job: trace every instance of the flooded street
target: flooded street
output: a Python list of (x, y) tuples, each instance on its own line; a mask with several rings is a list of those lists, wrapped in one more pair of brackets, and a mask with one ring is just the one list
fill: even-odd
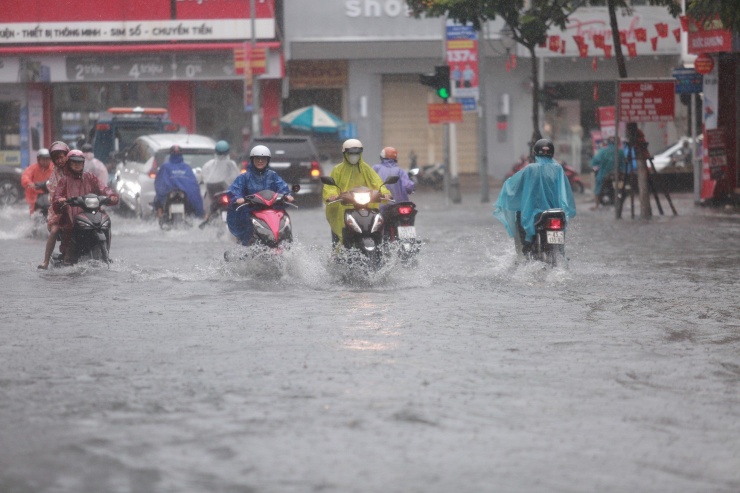
[(476, 194), (464, 195), (462, 205), (446, 205), (442, 193), (423, 192), (412, 197), (418, 203), (417, 230), (424, 240), (418, 269), (393, 269), (365, 282), (348, 282), (328, 267), (330, 233), (321, 208), (292, 211), (296, 244), (279, 270), (222, 260), (234, 243), (218, 229), (161, 232), (156, 224), (114, 215), (111, 268), (86, 265), (37, 272), (44, 241), (33, 237), (25, 205), (0, 210), (0, 266), (3, 282), (0, 337), (0, 493), (102, 493), (467, 492), (740, 492), (740, 310), (738, 306), (740, 216), (693, 206), (691, 194), (673, 196), (680, 216), (656, 216), (651, 220), (614, 220), (612, 209), (590, 211), (588, 197), (577, 196), (578, 212), (567, 233), (568, 270), (543, 270), (539, 265), (516, 265), (513, 242)]

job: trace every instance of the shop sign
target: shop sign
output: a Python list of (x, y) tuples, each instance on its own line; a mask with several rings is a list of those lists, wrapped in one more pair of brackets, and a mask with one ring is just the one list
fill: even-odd
[(619, 111), (619, 120), (626, 122), (661, 122), (672, 121), (675, 116), (675, 81), (646, 80), (635, 82), (618, 81)]
[(447, 63), (450, 69), (452, 96), (456, 98), (477, 98), (479, 94), (478, 83), (478, 39), (477, 32), (472, 25), (457, 25), (449, 21), (446, 27), (446, 51)]
[(725, 141), (725, 135), (724, 128), (719, 127), (714, 129), (709, 129), (705, 131), (706, 146), (707, 150), (709, 179), (717, 181), (724, 179), (726, 174), (727, 164)]
[(164, 55), (99, 56), (69, 57), (66, 60), (66, 73), (68, 81), (126, 81), (149, 80), (207, 80), (235, 78), (232, 52), (227, 51), (204, 54), (184, 54), (180, 53)]
[(705, 53), (700, 53), (697, 57), (694, 62), (695, 69), (698, 74), (705, 75), (711, 73), (714, 67), (714, 62), (712, 56)]
[(430, 124), (453, 123), (463, 123), (463, 117), (462, 104), (458, 103), (430, 103), (428, 106), (428, 121)]
[(688, 53), (695, 54), (717, 52), (732, 51), (732, 33), (725, 29), (720, 19), (717, 17), (705, 22), (699, 22), (691, 20), (688, 23)]
[(322, 88), (340, 88), (345, 87), (348, 81), (347, 72), (347, 60), (321, 60), (299, 61), (289, 61), (288, 68), (288, 72), (291, 89)]
[(673, 77), (677, 79), (676, 90), (676, 94), (686, 94), (699, 93), (702, 91), (703, 81), (702, 73), (690, 68), (675, 68), (672, 72)]

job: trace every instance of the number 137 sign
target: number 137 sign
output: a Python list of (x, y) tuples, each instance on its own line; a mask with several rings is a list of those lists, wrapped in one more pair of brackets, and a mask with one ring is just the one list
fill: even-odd
[(478, 38), (477, 33), (471, 25), (458, 25), (449, 21), (446, 27), (447, 43), (447, 62), (450, 68), (452, 96), (456, 98), (478, 98)]

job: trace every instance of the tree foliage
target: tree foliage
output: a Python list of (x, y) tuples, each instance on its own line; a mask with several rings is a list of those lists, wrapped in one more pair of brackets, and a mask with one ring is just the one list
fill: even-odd
[(740, 32), (740, 6), (737, 0), (688, 0), (687, 13), (690, 17), (702, 21), (711, 20), (718, 16), (722, 23), (724, 28), (734, 32)]

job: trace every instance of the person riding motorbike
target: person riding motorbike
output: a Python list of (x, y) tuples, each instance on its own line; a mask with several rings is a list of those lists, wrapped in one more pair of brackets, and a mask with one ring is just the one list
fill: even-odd
[(615, 146), (615, 142), (613, 138), (609, 138), (606, 146), (599, 150), (592, 159), (591, 166), (595, 173), (594, 190), (595, 204), (593, 209), (597, 208), (601, 205), (600, 198), (601, 192), (604, 182), (614, 171), (615, 153), (617, 156), (620, 172), (624, 172), (626, 168), (626, 161), (624, 153), (617, 150)]
[(85, 157), (85, 162), (84, 171), (94, 174), (100, 182), (107, 185), (109, 182), (109, 174), (105, 164), (96, 158), (95, 158), (92, 145), (88, 143), (82, 145), (81, 150)]
[(227, 225), (231, 234), (237, 238), (243, 246), (247, 246), (252, 236), (253, 228), (249, 215), (250, 211), (250, 206), (241, 207), (237, 212), (236, 208), (245, 203), (245, 197), (263, 190), (269, 190), (286, 196), (288, 202), (294, 202), (291, 190), (285, 181), (273, 170), (268, 167), (271, 157), (271, 151), (265, 145), (258, 145), (251, 149), (247, 172), (238, 175), (229, 188), (228, 191), (233, 200), (227, 212)]
[(197, 179), (191, 167), (184, 161), (182, 151), (179, 145), (173, 145), (170, 149), (170, 154), (168, 160), (160, 166), (154, 182), (155, 190), (154, 204), (159, 218), (164, 217), (164, 206), (168, 194), (176, 189), (184, 192), (186, 197), (186, 212), (194, 214), (199, 217), (204, 217), (203, 201), (200, 192), (200, 187)]
[[(353, 208), (353, 205), (346, 205), (341, 202), (328, 203), (340, 199), (350, 199), (349, 190), (355, 187), (365, 186), (373, 190), (379, 190), (383, 199), (391, 199), (390, 191), (383, 185), (383, 181), (373, 168), (362, 159), (363, 145), (358, 139), (349, 139), (344, 142), (342, 147), (343, 161), (334, 167), (330, 174), (338, 186), (324, 185), (322, 193), (323, 200), (326, 204), (326, 217), (331, 228), (333, 245), (342, 244), (342, 230), (344, 226), (344, 210)], [(369, 205), (377, 209), (378, 202)]]
[[(53, 197), (55, 189), (58, 183), (66, 173), (67, 155), (69, 151), (67, 144), (61, 141), (54, 141), (50, 147), (49, 151), (54, 167), (47, 183), (47, 187), (49, 191), (49, 196)], [(53, 206), (48, 210), (47, 221), (47, 227), (49, 234), (45, 247), (44, 257), (41, 264), (37, 265), (39, 269), (47, 269), (54, 250), (59, 232), (59, 215), (55, 212)]]
[[(59, 182), (55, 188), (52, 198), (53, 207), (60, 216), (59, 225), (62, 237), (60, 249), (64, 255), (64, 265), (71, 265), (73, 250), (70, 245), (72, 233), (74, 226), (74, 217), (81, 212), (81, 208), (64, 204), (67, 199), (91, 193), (110, 197), (110, 205), (117, 205), (119, 197), (107, 185), (103, 183), (93, 174), (89, 172), (84, 172), (85, 156), (80, 150), (73, 150), (68, 153), (67, 159), (68, 173)], [(110, 238), (108, 247), (110, 248)]]
[[(206, 187), (205, 208), (209, 211), (214, 195), (227, 189), (233, 182), (240, 173), (239, 166), (229, 157), (230, 147), (226, 141), (222, 140), (215, 144), (215, 158), (205, 163), (202, 169), (202, 180)], [(206, 214), (206, 221), (207, 219), (210, 214)]]
[(575, 203), (570, 184), (561, 165), (554, 158), (554, 144), (546, 139), (540, 139), (534, 144), (532, 152), (535, 160), (505, 181), (495, 205), (494, 215), (506, 228), (509, 235), (515, 238), (517, 246), (521, 243), (521, 253), (529, 253), (535, 232), (535, 222), (537, 215), (546, 210), (554, 208), (563, 209), (568, 219), (576, 215)]
[(30, 214), (34, 214), (37, 197), (44, 192), (35, 187), (37, 182), (46, 182), (50, 177), (53, 171), (54, 167), (51, 163), (51, 157), (48, 149), (43, 148), (38, 150), (37, 155), (37, 162), (31, 165), (22, 172), (21, 179), (21, 183), (25, 190), (25, 199), (30, 208)]
[[(385, 180), (390, 176), (398, 175), (400, 179), (396, 184), (386, 185), (396, 202), (400, 202), (409, 201), (409, 194), (413, 193), (415, 189), (415, 184), (409, 177), (407, 172), (403, 169), (399, 167), (397, 161), (398, 153), (396, 149), (392, 147), (385, 147), (380, 154), (381, 162), (372, 166), (373, 170), (380, 176), (381, 180)], [(381, 204), (380, 208), (381, 212), (387, 207), (387, 204)]]

